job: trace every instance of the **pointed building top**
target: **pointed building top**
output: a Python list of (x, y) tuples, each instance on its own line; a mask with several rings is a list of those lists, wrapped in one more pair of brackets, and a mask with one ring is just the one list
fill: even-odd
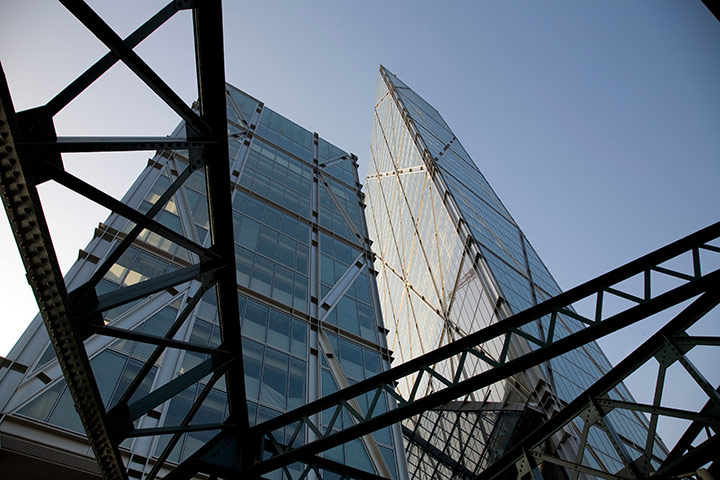
[(409, 89), (410, 88), (388, 69), (381, 64), (380, 67), (380, 75), (384, 78), (386, 82), (391, 84), (397, 88), (405, 88)]

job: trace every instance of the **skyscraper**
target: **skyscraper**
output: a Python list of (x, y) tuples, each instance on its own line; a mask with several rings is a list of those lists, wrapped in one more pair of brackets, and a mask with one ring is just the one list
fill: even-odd
[[(256, 424), (388, 368), (390, 360), (372, 267), (372, 257), (357, 172), (357, 159), (229, 85), (226, 92), (238, 298), (243, 339), (245, 382), (251, 424)], [(39, 314), (12, 350), (0, 375), (0, 455), (4, 471), (30, 478), (46, 478), (48, 468), (53, 468), (55, 478), (96, 478), (97, 471), (67, 387)], [(104, 275), (96, 289), (101, 293), (127, 287), (189, 265), (194, 254), (147, 229)], [(109, 410), (124, 394), (153, 349), (149, 344), (94, 335), (84, 341), (104, 404)], [(203, 285), (195, 280), (103, 313), (105, 324), (137, 332), (164, 335)], [(405, 478), (406, 470), (399, 427), (387, 428), (325, 452), (327, 458), (388, 477)], [(196, 170), (156, 217), (157, 221), (199, 244), (208, 244), (208, 207), (202, 170)], [(122, 201), (146, 213), (189, 163), (187, 151), (157, 151)], [(85, 282), (133, 224), (114, 213), (98, 226), (92, 239), (66, 276), (69, 291)], [(215, 348), (220, 341), (214, 288), (207, 291), (173, 338)], [(137, 398), (206, 360), (208, 353), (170, 349), (164, 353), (132, 396)], [(130, 478), (140, 478), (153, 468), (156, 459), (167, 446), (170, 436), (129, 438), (120, 447)], [(136, 421), (137, 429), (178, 425), (209, 380), (208, 376)], [(208, 394), (195, 417), (194, 424), (218, 424), (228, 415), (224, 383), (221, 378)], [(218, 431), (201, 429), (184, 434), (168, 455), (170, 463), (184, 460)], [(171, 136), (184, 137), (183, 123)], [(282, 478), (279, 470), (268, 477)], [(298, 474), (296, 465), (289, 473)]]
[[(400, 364), (561, 293), (559, 288), (530, 243), (439, 113), (391, 72), (381, 66), (373, 115), (369, 165), (366, 182), (368, 223), (376, 257), (379, 292), (384, 315), (389, 329), (389, 346)], [(471, 478), (501, 454), (507, 446), (567, 402), (573, 400), (611, 367), (596, 342), (516, 376), (513, 380), (478, 392), (403, 422), (411, 478)], [(590, 467), (615, 473), (624, 467), (606, 432), (590, 431), (591, 454), (583, 459)], [(618, 412), (609, 420), (619, 434), (641, 446), (648, 424), (643, 414)], [(562, 336), (580, 329), (582, 324), (567, 314), (555, 329)], [(574, 459), (572, 441), (564, 441), (546, 447)], [(532, 343), (515, 340), (507, 353), (510, 357), (534, 348)], [(547, 333), (548, 322), (544, 319), (533, 327), (532, 335)], [(619, 399), (632, 399), (623, 384), (612, 393)], [(405, 396), (413, 386), (413, 377), (398, 386)], [(660, 459), (667, 453), (657, 444), (653, 453)], [(431, 378), (422, 385), (431, 392), (435, 385)], [(498, 358), (502, 344), (490, 355)], [(568, 438), (581, 431), (568, 432)]]

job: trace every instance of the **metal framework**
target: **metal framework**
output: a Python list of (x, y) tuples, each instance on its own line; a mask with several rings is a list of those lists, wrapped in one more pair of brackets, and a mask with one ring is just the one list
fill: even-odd
[[(248, 429), (236, 290), (226, 121), (224, 65), (221, 6), (219, 1), (172, 1), (123, 41), (87, 4), (80, 0), (61, 0), (62, 4), (108, 47), (109, 52), (44, 106), (15, 114), (4, 74), (0, 94), (2, 101), (0, 124), (3, 147), (0, 169), (3, 201), (32, 287), (76, 407), (104, 477), (111, 479), (128, 478), (118, 447), (124, 438), (148, 433), (133, 431), (133, 421), (210, 373), (216, 382), (222, 375), (226, 377), (230, 415), (226, 423), (240, 430)], [(187, 127), (187, 138), (57, 138), (52, 117), (118, 61), (126, 65), (182, 118)], [(36, 186), (50, 179), (131, 220), (135, 225), (122, 242), (108, 255), (88, 283), (68, 293), (60, 271)], [(190, 164), (146, 214), (137, 211), (65, 171), (60, 153), (162, 149), (167, 147), (190, 149)], [(197, 72), (198, 106), (196, 110), (187, 105), (132, 49), (180, 10), (192, 10)], [(144, 229), (152, 231), (196, 254), (200, 261), (184, 269), (110, 293), (97, 295), (95, 286)], [(135, 339), (158, 346), (116, 406), (108, 412), (104, 408), (83, 342), (92, 333)], [(163, 338), (122, 331), (104, 326), (101, 312), (194, 279), (201, 281), (203, 286)], [(193, 171), (205, 169), (206, 185), (210, 210), (211, 248), (205, 248), (163, 226), (153, 219)], [(202, 349), (171, 339), (205, 291), (215, 287), (223, 342), (218, 349)], [(167, 346), (210, 353), (210, 359), (135, 402), (129, 400)], [(202, 401), (202, 396), (190, 411), (196, 411)], [(177, 430), (189, 430), (186, 423)]]
[[(352, 439), (400, 421), (506, 379), (529, 368), (566, 353), (703, 293), (715, 301), (720, 301), (720, 270), (703, 272), (703, 257), (699, 252), (720, 253), (720, 248), (710, 243), (720, 238), (720, 223), (717, 223), (491, 326), (324, 398), (251, 428), (248, 434), (259, 437), (265, 448), (275, 454), (249, 467), (249, 471), (258, 475), (328, 449)], [(318, 440), (299, 446), (284, 446), (275, 441), (273, 433), (287, 427), (293, 427), (296, 435), (305, 427), (315, 432)], [(319, 422), (320, 412), (331, 411), (334, 419), (345, 412), (355, 419), (355, 424), (338, 431), (333, 430), (333, 421), (324, 429)], [(582, 330), (561, 338), (555, 337), (555, 326), (562, 316), (571, 316), (587, 325)], [(507, 354), (513, 335), (522, 336), (536, 347), (529, 352), (510, 359)], [(375, 405), (384, 392), (398, 399), (399, 408), (386, 412), (375, 411)], [(585, 300), (594, 301), (595, 313), (592, 318), (580, 315), (567, 308)], [(681, 256), (689, 256), (691, 261), (690, 273), (675, 270), (662, 265)], [(394, 384), (407, 377), (412, 378), (414, 386), (408, 398), (404, 398), (395, 391)], [(619, 312), (608, 315), (603, 307), (611, 295), (626, 300)], [(642, 296), (628, 293), (620, 284), (634, 278), (643, 280)], [(545, 338), (535, 337), (521, 327), (542, 320), (547, 330)], [(492, 358), (482, 346), (498, 340), (504, 345), (499, 358)], [(670, 276), (681, 284), (669, 290), (662, 291), (657, 276)], [(351, 400), (367, 395), (370, 399), (368, 411), (359, 411), (351, 405)], [(436, 380), (434, 389), (426, 395), (421, 387), (425, 376)], [(468, 377), (467, 372), (481, 370), (480, 374)], [(218, 434), (218, 441), (230, 434)], [(477, 362), (485, 363), (484, 368), (479, 368)], [(717, 340), (706, 340), (710, 344)]]
[[(698, 345), (720, 346), (720, 337), (692, 336), (686, 331), (720, 302), (717, 292), (710, 291), (703, 294), (607, 374), (523, 441), (522, 445), (513, 448), (476, 478), (484, 480), (501, 477), (503, 472), (514, 463), (519, 475), (540, 473), (535, 470), (541, 461), (567, 467), (575, 480), (582, 473), (609, 479), (633, 479), (651, 476), (674, 477), (695, 471), (716, 458), (719, 447), (717, 433), (720, 423), (720, 394), (703, 376), (685, 354)], [(667, 369), (677, 362), (684, 368), (709, 399), (699, 412), (661, 406)], [(658, 364), (655, 394), (651, 405), (619, 400), (611, 393), (613, 389), (639, 368), (651, 360), (656, 360)], [(582, 462), (586, 451), (588, 434), (591, 428), (599, 428), (607, 435), (620, 458), (624, 459), (625, 469), (617, 474), (611, 474), (590, 467)], [(616, 409), (632, 410), (649, 414), (651, 418), (645, 445), (633, 445), (626, 439), (622, 439), (604, 419)], [(653, 449), (657, 441), (656, 429), (660, 416), (692, 420), (690, 428), (665, 459), (654, 459), (661, 464), (656, 470), (652, 465)], [(582, 420), (583, 428), (574, 461), (568, 461), (542, 451), (542, 444), (578, 418)], [(713, 430), (716, 435), (701, 437), (703, 426)], [(640, 454), (632, 455), (631, 449)]]
[[(688, 300), (696, 298), (686, 309), (607, 375), (507, 453), (477, 478), (495, 478), (514, 465), (520, 474), (542, 475), (539, 463), (554, 463), (575, 472), (607, 478), (642, 478), (654, 473), (665, 478), (693, 471), (714, 458), (720, 421), (720, 395), (685, 356), (696, 345), (719, 346), (719, 338), (687, 335), (687, 329), (720, 302), (720, 272), (705, 257), (719, 253), (720, 222), (489, 327), (383, 373), (251, 428), (248, 423), (237, 300), (228, 163), (222, 23), (220, 1), (173, 1), (123, 40), (81, 0), (60, 1), (107, 46), (110, 52), (42, 107), (15, 113), (4, 74), (0, 86), (0, 193), (47, 330), (102, 474), (109, 479), (128, 478), (119, 447), (124, 438), (174, 434), (148, 476), (157, 477), (182, 433), (205, 430), (222, 430), (164, 478), (189, 478), (198, 473), (219, 477), (255, 478), (299, 461), (306, 466), (301, 478), (327, 470), (346, 478), (382, 478), (322, 457), (322, 452), (431, 409), (437, 409), (469, 393), (487, 387)], [(122, 61), (183, 119), (188, 138), (57, 138), (52, 117), (118, 61)], [(135, 226), (105, 259), (86, 284), (69, 293), (62, 278), (36, 186), (50, 179), (134, 222)], [(137, 211), (64, 170), (61, 153), (129, 150), (186, 149), (190, 152), (190, 164), (147, 213)], [(190, 108), (132, 49), (181, 9), (193, 11), (198, 93), (197, 109)], [(196, 254), (198, 261), (189, 267), (99, 296), (94, 287), (145, 228)], [(115, 407), (105, 410), (83, 343), (91, 333), (157, 345), (152, 354)], [(102, 312), (193, 280), (202, 284), (164, 337), (134, 332), (103, 324)], [(205, 169), (212, 246), (204, 248), (153, 219), (193, 171)], [(210, 289), (216, 289), (222, 343), (217, 349), (199, 346), (173, 338), (202, 297)], [(137, 400), (130, 400), (166, 347), (211, 354), (209, 359)], [(708, 396), (708, 403), (698, 412), (661, 407), (665, 373), (672, 363), (679, 361)], [(211, 376), (180, 425), (135, 430), (133, 422), (207, 376)], [(624, 379), (652, 357), (660, 361), (655, 398), (651, 405), (618, 401), (608, 393)], [(582, 463), (589, 428), (600, 428), (608, 435), (627, 468), (616, 474), (594, 470)], [(646, 445), (636, 446), (615, 434), (603, 418), (617, 408), (649, 413), (651, 422)], [(691, 419), (691, 426), (657, 469), (651, 462), (659, 416)], [(190, 424), (214, 384), (225, 376), (230, 414), (223, 424)], [(545, 453), (539, 446), (579, 417), (585, 425), (574, 462)], [(554, 325), (571, 317), (586, 325), (579, 331), (560, 338)], [(515, 356), (509, 354), (512, 337), (520, 336), (533, 348)], [(396, 393), (395, 383), (409, 377), (414, 387), (407, 399)], [(593, 316), (577, 314), (570, 307), (583, 301), (594, 302)], [(399, 406), (388, 412), (377, 407), (383, 395), (395, 397)], [(540, 338), (522, 327), (541, 322), (547, 334)], [(641, 279), (642, 293), (629, 292), (624, 286), (629, 279)], [(689, 271), (667, 266), (680, 256), (689, 259)], [(608, 297), (623, 300), (623, 306), (608, 314)], [(274, 432), (291, 431), (289, 445), (280, 444)], [(677, 283), (671, 289), (663, 288), (657, 277), (671, 278)], [(499, 356), (488, 354), (490, 342), (502, 345)], [(348, 414), (354, 423), (341, 428), (336, 420)], [(329, 425), (323, 427), (322, 412), (330, 412)], [(308, 429), (311, 441), (301, 438)]]

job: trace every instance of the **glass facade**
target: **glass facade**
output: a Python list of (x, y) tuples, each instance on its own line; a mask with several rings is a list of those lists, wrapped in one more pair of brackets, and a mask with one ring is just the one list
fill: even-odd
[[(407, 361), (560, 293), (560, 289), (517, 224), (438, 112), (393, 74), (381, 66), (373, 115), (368, 175), (366, 181), (369, 231), (374, 244), (379, 292), (384, 316), (390, 330), (388, 341), (398, 363)], [(518, 424), (517, 412), (488, 406), (519, 402), (532, 406), (543, 402), (546, 416), (578, 396), (611, 366), (595, 342), (504, 382), (459, 400), (477, 408), (464, 410), (438, 409), (403, 422), (411, 478), (465, 478), (478, 473), (508, 445), (508, 425)], [(585, 455), (584, 463), (614, 473), (623, 468), (605, 432), (590, 430), (591, 455)], [(648, 423), (643, 415), (622, 411), (611, 420), (614, 430), (641, 446)], [(561, 314), (555, 335), (563, 336), (582, 328), (581, 322)], [(537, 347), (518, 340), (511, 347), (510, 356)], [(623, 384), (611, 394), (620, 400), (632, 398)], [(541, 336), (547, 321), (524, 327)], [(412, 377), (398, 387), (406, 395), (413, 384)], [(435, 387), (430, 379), (422, 385), (429, 392)], [(654, 453), (661, 458), (666, 454), (659, 444)], [(490, 355), (499, 356), (501, 344)], [(640, 456), (640, 449), (630, 455)]]
[[(257, 424), (389, 368), (390, 363), (364, 213), (364, 199), (357, 176), (357, 158), (294, 123), (232, 86), (226, 89), (236, 266), (247, 400), (251, 426)], [(37, 352), (23, 379), (16, 384), (7, 413), (50, 431), (81, 435), (83, 430), (41, 323), (35, 322), (24, 335), (32, 341), (21, 349), (25, 353), (34, 348)], [(98, 293), (129, 286), (194, 263), (194, 254), (151, 232), (145, 230), (98, 284)], [(104, 403), (110, 408), (117, 401), (152, 350), (151, 345), (93, 336), (85, 343)], [(163, 336), (201, 286), (197, 281), (188, 283), (104, 313), (106, 322), (119, 327)], [(324, 452), (326, 457), (389, 478), (407, 478), (399, 424)], [(155, 217), (160, 223), (203, 245), (209, 245), (208, 206), (203, 171), (196, 171)], [(186, 151), (158, 151), (123, 200), (132, 206), (146, 212), (189, 163)], [(67, 276), (70, 290), (88, 279), (99, 260), (106, 256), (134, 225), (112, 214)], [(220, 340), (215, 290), (207, 291), (174, 338), (205, 346), (219, 346)], [(207, 354), (167, 349), (135, 395), (141, 396), (208, 359)], [(209, 376), (136, 421), (138, 429), (178, 425), (208, 382)], [(128, 439), (121, 448), (129, 458), (130, 478), (141, 478), (168, 445), (170, 437)], [(191, 424), (218, 424), (228, 415), (226, 389), (222, 377), (211, 389)], [(171, 451), (169, 461), (181, 462), (218, 431), (206, 430), (184, 434)], [(268, 474), (267, 478), (296, 478), (302, 473), (299, 464)], [(296, 444), (309, 440), (313, 432), (306, 432), (294, 440)], [(382, 408), (392, 408), (391, 399), (386, 397)], [(183, 135), (184, 125), (179, 125), (173, 135)], [(322, 478), (337, 478), (326, 471)]]

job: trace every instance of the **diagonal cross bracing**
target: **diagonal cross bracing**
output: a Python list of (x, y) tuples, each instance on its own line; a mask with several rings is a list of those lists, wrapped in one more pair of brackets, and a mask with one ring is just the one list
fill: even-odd
[[(608, 397), (610, 391), (641, 366), (659, 354), (671, 337), (682, 334), (711, 310), (720, 303), (720, 287), (715, 285), (685, 309), (637, 349), (588, 389), (579, 397), (566, 406), (546, 423), (522, 441), (520, 445), (510, 450), (474, 479), (479, 480), (487, 480), (501, 477), (510, 466), (520, 461), (527, 451), (534, 455), (543, 453), (542, 446), (545, 441), (580, 416), (588, 409), (596, 411), (598, 421), (614, 409), (633, 409), (657, 415), (695, 420), (716, 427), (720, 424), (720, 416), (707, 413), (697, 413), (671, 408), (663, 408), (659, 404), (658, 396), (652, 406), (612, 400)], [(649, 430), (648, 435), (648, 447), (643, 455), (649, 460), (656, 437), (655, 430)], [(580, 471), (581, 462), (565, 465), (575, 471)], [(672, 362), (661, 366), (661, 375)], [(670, 473), (663, 471), (663, 465), (658, 471), (658, 475)], [(579, 458), (586, 445), (581, 445), (578, 454)], [(649, 472), (634, 472), (646, 476)], [(679, 470), (676, 465), (671, 463), (675, 469), (676, 474)], [(586, 425), (594, 422), (586, 419)], [(694, 470), (688, 467), (684, 472)]]
[(78, 328), (71, 320), (68, 295), (51, 239), (36, 187), (30, 174), (30, 169), (17, 150), (16, 142), (19, 136), (13, 107), (4, 73), (0, 70), (0, 162), (0, 192), (28, 278), (50, 337), (87, 436), (95, 454), (100, 470), (107, 479), (126, 479), (118, 447), (111, 441), (105, 411)]
[[(349, 400), (370, 393), (370, 398), (377, 398), (383, 391), (396, 397), (399, 403), (399, 408), (380, 414), (374, 413), (371, 406), (363, 421), (338, 432), (329, 431), (317, 440), (296, 448), (290, 448), (249, 468), (253, 474), (262, 474), (387, 426), (509, 377), (639, 321), (704, 292), (710, 291), (715, 296), (719, 295), (716, 286), (720, 279), (720, 271), (702, 272), (698, 249), (713, 251), (713, 246), (708, 244), (720, 237), (720, 222), (693, 234), (491, 326), (369, 379), (290, 412), (250, 429), (249, 435), (270, 439), (273, 432), (291, 425), (301, 428), (306, 424), (314, 430), (323, 431), (322, 426), (313, 423), (318, 413), (330, 409), (342, 410)], [(644, 275), (663, 263), (689, 252), (694, 257), (694, 274), (686, 276), (683, 284), (663, 293), (654, 293), (651, 282), (646, 284), (644, 299), (611, 316), (599, 316), (578, 332), (559, 339), (551, 335), (537, 341), (539, 348), (514, 358), (494, 358), (481, 347), (494, 339), (507, 344), (520, 327), (548, 317), (555, 322), (560, 311), (586, 298), (595, 298), (598, 303), (595, 311), (602, 312), (603, 292), (637, 275)], [(472, 378), (461, 380), (460, 372), (452, 371), (450, 375), (446, 375), (444, 385), (437, 384), (434, 392), (424, 396), (418, 395), (419, 389), (414, 389), (409, 398), (403, 398), (394, 391), (394, 384), (400, 379), (430, 371), (436, 376), (442, 376), (435, 366), (458, 356), (461, 358), (458, 369), (463, 367), (465, 357), (474, 356), (486, 362), (488, 369)]]
[[(202, 373), (213, 374), (216, 379), (225, 374), (231, 415), (226, 424), (244, 430), (248, 426), (236, 290), (226, 117), (221, 5), (219, 1), (199, 2), (172, 1), (124, 41), (81, 0), (62, 0), (63, 4), (112, 50), (74, 81), (44, 107), (15, 114), (4, 73), (0, 87), (0, 124), (2, 148), (0, 155), (0, 191), (28, 276), (70, 392), (103, 476), (109, 479), (125, 479), (128, 475), (118, 446), (132, 430), (132, 420), (156, 403), (174, 395), (188, 382)], [(131, 387), (109, 414), (105, 409), (83, 342), (90, 331), (119, 337), (135, 335), (101, 327), (100, 311), (136, 299), (148, 297), (156, 292), (190, 280), (200, 282), (202, 292), (214, 286), (217, 292), (222, 361), (209, 361), (198, 375), (166, 384), (129, 404), (130, 398), (153, 364), (149, 361), (133, 381)], [(198, 254), (200, 261), (180, 271), (101, 296), (95, 293), (95, 279), (68, 295), (35, 185), (48, 180), (62, 181), (65, 186), (136, 222), (135, 232), (117, 246), (100, 269), (109, 267), (130, 245), (141, 229), (147, 228)], [(91, 185), (77, 181), (63, 170), (61, 152), (127, 151), (173, 147), (190, 149), (191, 167), (160, 197), (167, 201), (196, 168), (204, 168), (208, 201), (211, 245), (207, 250), (152, 220), (164, 201), (142, 216)], [(57, 138), (52, 117), (118, 61), (122, 61), (187, 122), (188, 138)], [(199, 99), (197, 111), (187, 105), (132, 49), (178, 11), (192, 9)], [(172, 340), (180, 321), (165, 336), (150, 339), (158, 345), (152, 357), (157, 358), (168, 347), (191, 351), (198, 347)], [(40, 167), (37, 161), (49, 156), (51, 169)]]
[[(52, 121), (42, 135), (18, 126), (5, 80), (0, 86), (0, 172), (2, 197), (34, 292), (72, 396), (103, 474), (107, 478), (126, 478), (125, 468), (118, 447), (123, 438), (216, 429), (242, 440), (241, 456), (218, 467), (217, 472), (231, 472), (236, 465), (244, 475), (255, 476), (299, 461), (307, 465), (305, 474), (325, 469), (360, 478), (376, 478), (318, 456), (321, 452), (447, 402), (543, 362), (696, 295), (718, 301), (719, 271), (702, 272), (699, 249), (720, 253), (717, 246), (708, 244), (720, 235), (717, 224), (468, 337), (370, 379), (248, 430), (234, 265), (223, 69), (222, 22), (219, 2), (173, 1), (123, 41), (81, 1), (63, 0), (112, 50), (45, 106), (42, 115), (54, 115), (117, 61), (122, 60), (187, 121), (188, 138), (56, 138)], [(172, 340), (189, 309), (163, 337), (124, 332), (84, 320), (99, 313), (85, 297), (68, 298), (33, 179), (39, 168), (30, 159), (68, 152), (127, 151), (160, 148), (189, 149), (192, 168), (204, 168), (210, 213), (211, 247), (207, 250), (153, 222), (151, 214), (124, 213), (127, 218), (135, 215), (138, 231), (147, 227), (199, 254), (202, 260), (174, 278), (201, 280), (203, 290), (216, 287), (222, 343), (216, 350)], [(172, 381), (129, 405), (130, 398), (155, 360), (149, 360), (119, 403), (109, 414), (102, 403), (83, 343), (88, 330), (122, 338), (142, 338), (158, 345), (151, 358), (157, 359), (166, 347), (220, 354), (183, 379)], [(199, 97), (198, 112), (188, 107), (131, 49), (180, 9), (193, 9)], [(133, 430), (131, 421), (205, 373), (213, 376), (180, 426)], [(231, 417), (222, 424), (189, 425), (205, 394), (226, 371)], [(700, 413), (598, 399), (593, 403), (597, 409), (631, 408), (657, 415), (673, 415), (694, 420), (687, 438), (703, 424), (714, 424), (718, 408), (716, 396), (709, 394), (709, 405)], [(170, 277), (157, 277), (122, 293), (87, 297), (104, 309), (176, 285)], [(654, 292), (649, 282), (641, 296), (625, 292), (618, 284), (638, 273), (649, 280), (651, 271), (680, 280), (682, 285), (663, 293)], [(272, 431), (294, 424), (317, 433), (318, 440), (302, 446), (288, 448), (273, 440)], [(65, 178), (66, 185), (123, 215), (122, 207), (88, 185), (75, 184), (56, 163), (49, 163), (58, 173), (42, 180)], [(349, 413), (359, 422), (335, 434), (314, 422), (326, 408), (338, 415)], [(717, 345), (717, 338), (673, 337), (668, 337), (669, 348), (683, 352), (695, 345)], [(558, 339), (553, 326), (564, 317), (572, 317), (588, 325), (577, 333)], [(684, 253), (693, 255), (695, 269), (689, 274), (666, 268), (662, 263)], [(603, 316), (603, 297), (616, 296), (631, 302), (631, 306), (613, 316)], [(576, 302), (595, 296), (596, 316), (580, 316), (567, 307)], [(683, 450), (674, 451), (663, 472), (675, 472), (684, 465), (691, 438)], [(510, 337), (522, 337), (535, 349), (521, 356), (509, 356)], [(416, 387), (406, 399), (394, 390), (396, 380), (413, 376)], [(520, 328), (540, 320), (550, 322), (546, 337), (538, 338)], [(383, 414), (375, 409), (384, 394), (397, 398), (401, 407)], [(483, 372), (467, 380), (463, 369), (470, 360), (486, 365)], [(205, 468), (201, 461), (198, 468), (182, 464), (175, 474), (180, 478)], [(495, 339), (505, 347), (497, 356), (482, 347)], [(714, 437), (691, 455), (699, 458), (718, 441)], [(358, 407), (357, 397), (369, 392), (368, 412)], [(440, 388), (429, 395), (421, 383), (429, 378)], [(160, 198), (170, 198), (190, 173), (189, 169), (174, 187)], [(450, 370), (437, 368), (449, 359), (459, 359)], [(132, 235), (116, 250), (117, 256), (132, 243)], [(210, 441), (202, 451), (210, 452), (218, 442)], [(263, 444), (270, 456), (260, 461)], [(153, 472), (158, 473), (164, 466), (161, 460)], [(692, 371), (691, 363), (682, 364)]]

